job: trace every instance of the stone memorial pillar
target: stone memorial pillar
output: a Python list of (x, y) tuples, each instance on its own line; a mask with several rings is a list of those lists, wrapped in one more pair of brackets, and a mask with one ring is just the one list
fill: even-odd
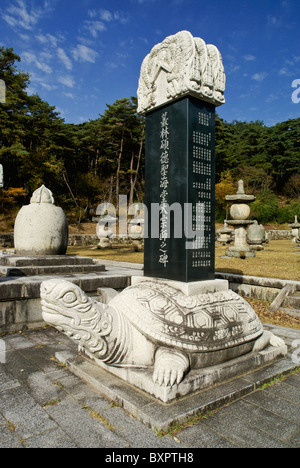
[(193, 37), (188, 31), (182, 31), (175, 35), (167, 38), (160, 44), (156, 45), (145, 59), (142, 65), (138, 91), (139, 105), (138, 111), (146, 116), (146, 174), (145, 203), (148, 213), (148, 235), (145, 239), (145, 276), (188, 282), (214, 279), (215, 275), (215, 218), (214, 214), (215, 190), (215, 107), (224, 103), (225, 77), (221, 54), (215, 46), (206, 44), (202, 39)]

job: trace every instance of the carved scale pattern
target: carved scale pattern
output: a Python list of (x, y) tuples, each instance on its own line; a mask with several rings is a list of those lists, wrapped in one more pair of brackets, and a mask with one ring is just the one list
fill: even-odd
[[(228, 291), (204, 294), (193, 296), (186, 296), (180, 291), (168, 285), (159, 284), (149, 281), (126, 289), (118, 298), (122, 300), (124, 312), (132, 323), (150, 338), (155, 339), (164, 344), (171, 345), (189, 351), (210, 351), (227, 348), (257, 339), (263, 332), (262, 324), (249, 304), (232, 291)], [(132, 301), (136, 302), (140, 306), (132, 308)]]

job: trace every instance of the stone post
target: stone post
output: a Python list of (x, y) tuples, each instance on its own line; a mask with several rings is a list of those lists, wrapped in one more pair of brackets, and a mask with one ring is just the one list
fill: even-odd
[(298, 222), (298, 218), (295, 214), (295, 218), (294, 223), (293, 223), (288, 226), (291, 227), (292, 231), (292, 242), (295, 243), (299, 242), (300, 236), (300, 223)]

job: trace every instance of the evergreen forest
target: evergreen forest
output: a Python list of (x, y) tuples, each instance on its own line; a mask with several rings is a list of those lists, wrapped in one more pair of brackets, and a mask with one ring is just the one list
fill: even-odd
[[(0, 189), (0, 199), (1, 213), (8, 213), (29, 202), (32, 192), (43, 184), (52, 190), (56, 204), (65, 210), (71, 222), (78, 223), (90, 219), (90, 211), (104, 200), (116, 204), (119, 194), (127, 195), (129, 203), (143, 201), (144, 185), (145, 119), (137, 113), (137, 99), (133, 97), (120, 99), (106, 106), (105, 112), (96, 119), (80, 124), (66, 124), (56, 109), (36, 95), (28, 95), (30, 76), (19, 68), (20, 58), (13, 49), (0, 47), (0, 79), (6, 84), (6, 103), (0, 103), (0, 162), (4, 170), (4, 187)], [(252, 217), (263, 223), (292, 223), (296, 214), (300, 218), (300, 118), (279, 123), (269, 128), (262, 121), (250, 122), (235, 121), (228, 123), (217, 116), (216, 123), (216, 221), (222, 222), (226, 216), (225, 196), (236, 192), (238, 179), (244, 179), (247, 193), (254, 194), (257, 198), (252, 207)]]

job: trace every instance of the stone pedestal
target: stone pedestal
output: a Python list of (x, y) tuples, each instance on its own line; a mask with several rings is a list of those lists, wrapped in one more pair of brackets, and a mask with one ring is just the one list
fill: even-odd
[(243, 220), (231, 220), (227, 223), (234, 227), (235, 233), (235, 238), (234, 245), (230, 247), (226, 252), (226, 256), (230, 257), (245, 258), (255, 257), (257, 253), (253, 252), (247, 242), (247, 227), (253, 223), (253, 221)]
[(135, 214), (133, 218), (129, 221), (128, 226), (128, 231), (129, 237), (133, 239), (132, 243), (135, 251), (144, 251), (144, 226), (145, 222), (144, 217), (144, 205), (138, 203), (134, 205)]
[(284, 342), (268, 332), (264, 332), (263, 327), (250, 305), (237, 294), (229, 289), (227, 280), (217, 280), (188, 283), (169, 280), (138, 277), (132, 279), (132, 286), (115, 296), (105, 305), (88, 299), (78, 287), (67, 282), (53, 280), (43, 283), (41, 287), (42, 306), (44, 319), (74, 339), (78, 344), (80, 354), (103, 369), (138, 389), (143, 391), (164, 403), (168, 403), (242, 374), (251, 369), (260, 367), (286, 354), (287, 350)]

